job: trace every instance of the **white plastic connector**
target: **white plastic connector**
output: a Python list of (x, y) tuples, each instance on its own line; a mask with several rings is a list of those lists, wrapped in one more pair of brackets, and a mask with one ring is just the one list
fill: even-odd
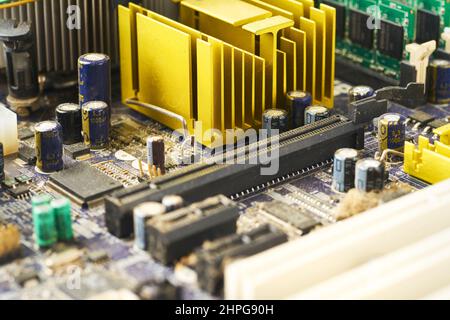
[(441, 37), (445, 42), (445, 52), (450, 53), (450, 28), (446, 27), (444, 30), (444, 31), (441, 36)]
[(373, 259), (399, 249), (450, 227), (450, 216), (447, 211), (450, 206), (450, 180), (443, 182), (406, 196), (371, 210), (363, 214), (321, 229), (295, 241), (285, 244), (251, 257), (237, 261), (228, 265), (225, 270), (225, 298), (230, 299), (285, 299), (368, 262)]
[(417, 74), (416, 81), (417, 83), (421, 83), (426, 84), (426, 73), (429, 62), (429, 58), (433, 53), (436, 49), (436, 42), (437, 41), (433, 40), (428, 42), (421, 44), (414, 43), (406, 45), (406, 50), (410, 55), (410, 61), (411, 65), (415, 66)]
[(381, 257), (361, 266), (351, 270), (289, 298), (302, 300), (307, 299), (419, 299), (439, 289), (450, 281), (448, 274), (450, 267), (450, 228), (446, 230), (387, 255)]
[(18, 138), (17, 115), (12, 111), (8, 109), (5, 105), (0, 103), (0, 141), (3, 145), (4, 151), (4, 156), (8, 155), (13, 154), (18, 152), (19, 142)]
[(423, 297), (422, 296), (422, 300), (450, 300), (450, 286), (447, 286), (436, 291)]

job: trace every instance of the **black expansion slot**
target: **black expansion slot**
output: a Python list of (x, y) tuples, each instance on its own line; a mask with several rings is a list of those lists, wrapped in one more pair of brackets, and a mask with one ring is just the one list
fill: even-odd
[[(105, 220), (109, 232), (119, 237), (129, 237), (132, 233), (133, 228), (132, 215), (133, 208), (139, 204), (149, 201), (160, 201), (164, 196), (176, 194), (184, 198), (187, 203), (192, 203), (219, 194), (229, 196), (276, 179), (318, 163), (331, 159), (337, 149), (347, 147), (359, 149), (364, 148), (364, 131), (361, 125), (356, 125), (343, 116), (335, 115), (329, 118), (280, 134), (278, 146), (273, 147), (267, 142), (269, 150), (279, 152), (279, 168), (276, 174), (270, 175), (261, 175), (261, 169), (268, 166), (258, 161), (255, 165), (253, 159), (267, 154), (267, 149), (257, 149), (258, 144), (254, 144), (241, 149), (231, 155), (226, 154), (219, 157), (235, 157), (236, 153), (246, 158), (245, 164), (214, 164), (214, 161), (191, 165), (180, 171), (156, 179), (149, 185), (143, 185), (114, 193), (106, 198), (106, 209)], [(259, 146), (267, 143), (259, 142)]]

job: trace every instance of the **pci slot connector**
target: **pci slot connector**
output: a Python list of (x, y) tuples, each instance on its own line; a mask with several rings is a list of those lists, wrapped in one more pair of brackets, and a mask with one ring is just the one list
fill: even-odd
[(243, 234), (237, 234), (229, 236), (210, 242), (205, 242), (202, 248), (196, 251), (195, 256), (197, 262), (195, 266), (199, 281), (199, 284), (202, 289), (214, 295), (221, 295), (223, 292), (223, 274), (224, 266), (232, 261), (253, 255), (286, 242), (287, 238), (286, 234), (269, 225), (264, 225)]
[(202, 244), (205, 240), (213, 240), (236, 232), (236, 223), (239, 216), (239, 210), (236, 204), (224, 196), (220, 195), (191, 205), (189, 207), (180, 209), (165, 215), (159, 216), (150, 220), (146, 226), (147, 230), (149, 251), (153, 257), (164, 264), (168, 264), (177, 260), (191, 252)]

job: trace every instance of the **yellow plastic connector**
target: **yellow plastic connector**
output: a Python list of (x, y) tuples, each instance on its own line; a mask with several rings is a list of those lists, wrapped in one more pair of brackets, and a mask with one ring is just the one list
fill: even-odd
[(413, 143), (407, 142), (405, 144), (404, 172), (408, 174), (430, 183), (434, 184), (450, 178), (450, 125), (445, 126), (437, 129), (433, 132), (440, 137), (440, 141), (435, 141), (434, 144), (429, 142), (428, 138), (421, 136), (420, 135), (417, 148)]

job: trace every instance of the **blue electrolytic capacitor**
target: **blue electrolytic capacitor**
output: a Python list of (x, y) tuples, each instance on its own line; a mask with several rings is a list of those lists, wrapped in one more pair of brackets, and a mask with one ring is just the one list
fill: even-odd
[(305, 110), (305, 124), (310, 124), (329, 117), (329, 111), (326, 107), (317, 105), (312, 106), (308, 107)]
[(293, 91), (289, 91), (286, 96), (287, 104), (287, 109), (291, 113), (292, 121), (292, 128), (297, 128), (304, 125), (305, 109), (310, 106), (311, 106), (312, 102), (312, 96), (308, 92), (297, 90)]
[(358, 151), (354, 149), (350, 148), (344, 148), (336, 151), (334, 156), (333, 173), (333, 188), (337, 191), (342, 192), (346, 192), (353, 188), (355, 184), (355, 167), (358, 160)]
[(379, 150), (383, 151), (388, 149), (401, 151), (404, 148), (406, 136), (406, 132), (405, 117), (399, 114), (392, 113), (388, 113), (381, 116), (378, 120), (378, 134)]
[(44, 121), (36, 124), (35, 129), (36, 167), (44, 172), (49, 173), (62, 170), (63, 168), (63, 139), (62, 128), (60, 124), (54, 121)]
[(355, 175), (355, 185), (357, 189), (364, 192), (379, 191), (384, 188), (385, 176), (385, 167), (383, 163), (377, 160), (369, 158), (359, 160), (356, 164)]
[(88, 53), (81, 56), (78, 61), (79, 81), (79, 102), (81, 107), (86, 103), (92, 101), (104, 101), (108, 106), (109, 109), (111, 105), (111, 70), (110, 59), (107, 55), (100, 53)]
[(85, 144), (89, 145), (93, 149), (103, 149), (107, 147), (109, 143), (110, 133), (110, 120), (108, 106), (105, 102), (101, 101), (91, 101), (84, 104), (82, 108), (82, 130)]
[(448, 104), (450, 101), (450, 61), (437, 59), (431, 62), (428, 68), (429, 78), (429, 98), (430, 102), (437, 104)]

